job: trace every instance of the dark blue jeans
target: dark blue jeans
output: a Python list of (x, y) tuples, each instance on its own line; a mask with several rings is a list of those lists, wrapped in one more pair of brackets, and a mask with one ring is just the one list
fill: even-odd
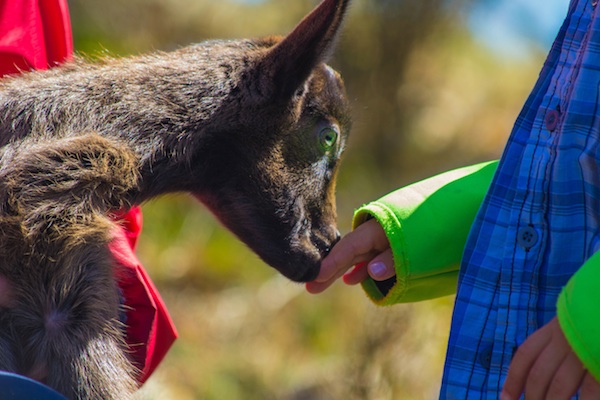
[(44, 385), (38, 382), (16, 374), (0, 371), (0, 399), (5, 400), (36, 400), (40, 399), (47, 400), (66, 400), (66, 398)]

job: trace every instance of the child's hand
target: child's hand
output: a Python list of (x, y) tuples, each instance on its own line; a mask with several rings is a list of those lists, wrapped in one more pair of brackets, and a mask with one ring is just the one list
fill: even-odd
[(523, 392), (527, 400), (546, 399), (570, 399), (580, 389), (580, 400), (600, 399), (600, 385), (589, 372), (585, 370), (581, 362), (569, 345), (556, 318), (531, 335), (518, 349), (511, 363), (501, 396), (501, 400), (517, 400)]
[[(348, 284), (358, 284), (369, 276), (377, 280), (385, 280), (395, 275), (392, 253), (386, 236), (383, 230), (376, 220), (372, 219), (364, 223), (341, 239), (322, 262), (320, 272), (315, 281), (306, 284), (307, 291), (314, 294), (322, 292), (340, 277), (344, 275), (344, 282)], [(356, 266), (353, 270), (345, 274), (352, 266)]]

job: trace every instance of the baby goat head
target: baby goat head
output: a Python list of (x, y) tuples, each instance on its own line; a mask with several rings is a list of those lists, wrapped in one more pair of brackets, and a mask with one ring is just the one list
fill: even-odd
[(119, 313), (120, 303), (109, 246), (114, 225), (107, 214), (169, 192), (189, 192), (209, 207), (220, 220), (267, 263), (294, 281), (311, 281), (318, 273), (321, 259), (338, 239), (334, 194), (335, 178), (350, 126), (348, 103), (340, 75), (324, 63), (332, 50), (350, 0), (324, 0), (288, 36), (248, 40), (210, 41), (171, 52), (118, 59), (107, 59), (93, 65), (80, 60), (45, 72), (33, 72), (0, 80), (0, 290), (0, 368), (38, 378), (72, 398), (128, 399), (135, 389), (135, 370), (128, 360)]

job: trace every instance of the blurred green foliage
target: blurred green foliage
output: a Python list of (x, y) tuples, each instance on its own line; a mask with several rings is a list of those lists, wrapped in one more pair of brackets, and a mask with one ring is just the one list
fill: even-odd
[[(309, 296), (301, 286), (284, 281), (216, 222), (207, 210), (186, 196), (170, 196), (144, 205), (145, 226), (138, 253), (162, 293), (182, 335), (153, 378), (143, 387), (143, 399), (287, 399), (291, 400), (362, 399), (428, 399), (437, 397), (453, 298), (382, 309), (372, 306), (359, 289), (338, 284), (321, 296)], [(353, 209), (407, 183), (461, 165), (498, 157), (514, 120), (541, 67), (541, 53), (522, 60), (502, 60), (478, 44), (464, 26), (463, 17), (474, 0), (355, 0), (340, 42), (331, 64), (343, 74), (354, 109), (354, 126), (338, 180), (338, 213), (342, 232), (348, 232)], [(135, 54), (156, 50), (169, 50), (206, 39), (286, 34), (317, 2), (308, 0), (275, 0), (249, 3), (227, 0), (69, 0), (76, 50), (91, 57)]]

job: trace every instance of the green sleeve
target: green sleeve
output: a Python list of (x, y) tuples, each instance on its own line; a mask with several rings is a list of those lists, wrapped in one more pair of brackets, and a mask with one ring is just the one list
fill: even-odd
[(488, 189), (497, 166), (496, 161), (450, 171), (395, 191), (374, 202), (364, 205), (355, 212), (353, 223), (354, 228), (371, 218), (375, 218), (385, 231), (392, 250), (396, 271), (396, 277), (384, 282), (377, 282), (369, 278), (363, 282), (363, 287), (367, 294), (377, 305), (388, 305), (403, 302), (414, 302), (449, 295), (455, 292), (460, 262), (469, 231), (476, 214)]
[(559, 323), (569, 343), (586, 368), (596, 379), (600, 382), (600, 252), (596, 252), (573, 276), (562, 290), (557, 303), (557, 315)]

